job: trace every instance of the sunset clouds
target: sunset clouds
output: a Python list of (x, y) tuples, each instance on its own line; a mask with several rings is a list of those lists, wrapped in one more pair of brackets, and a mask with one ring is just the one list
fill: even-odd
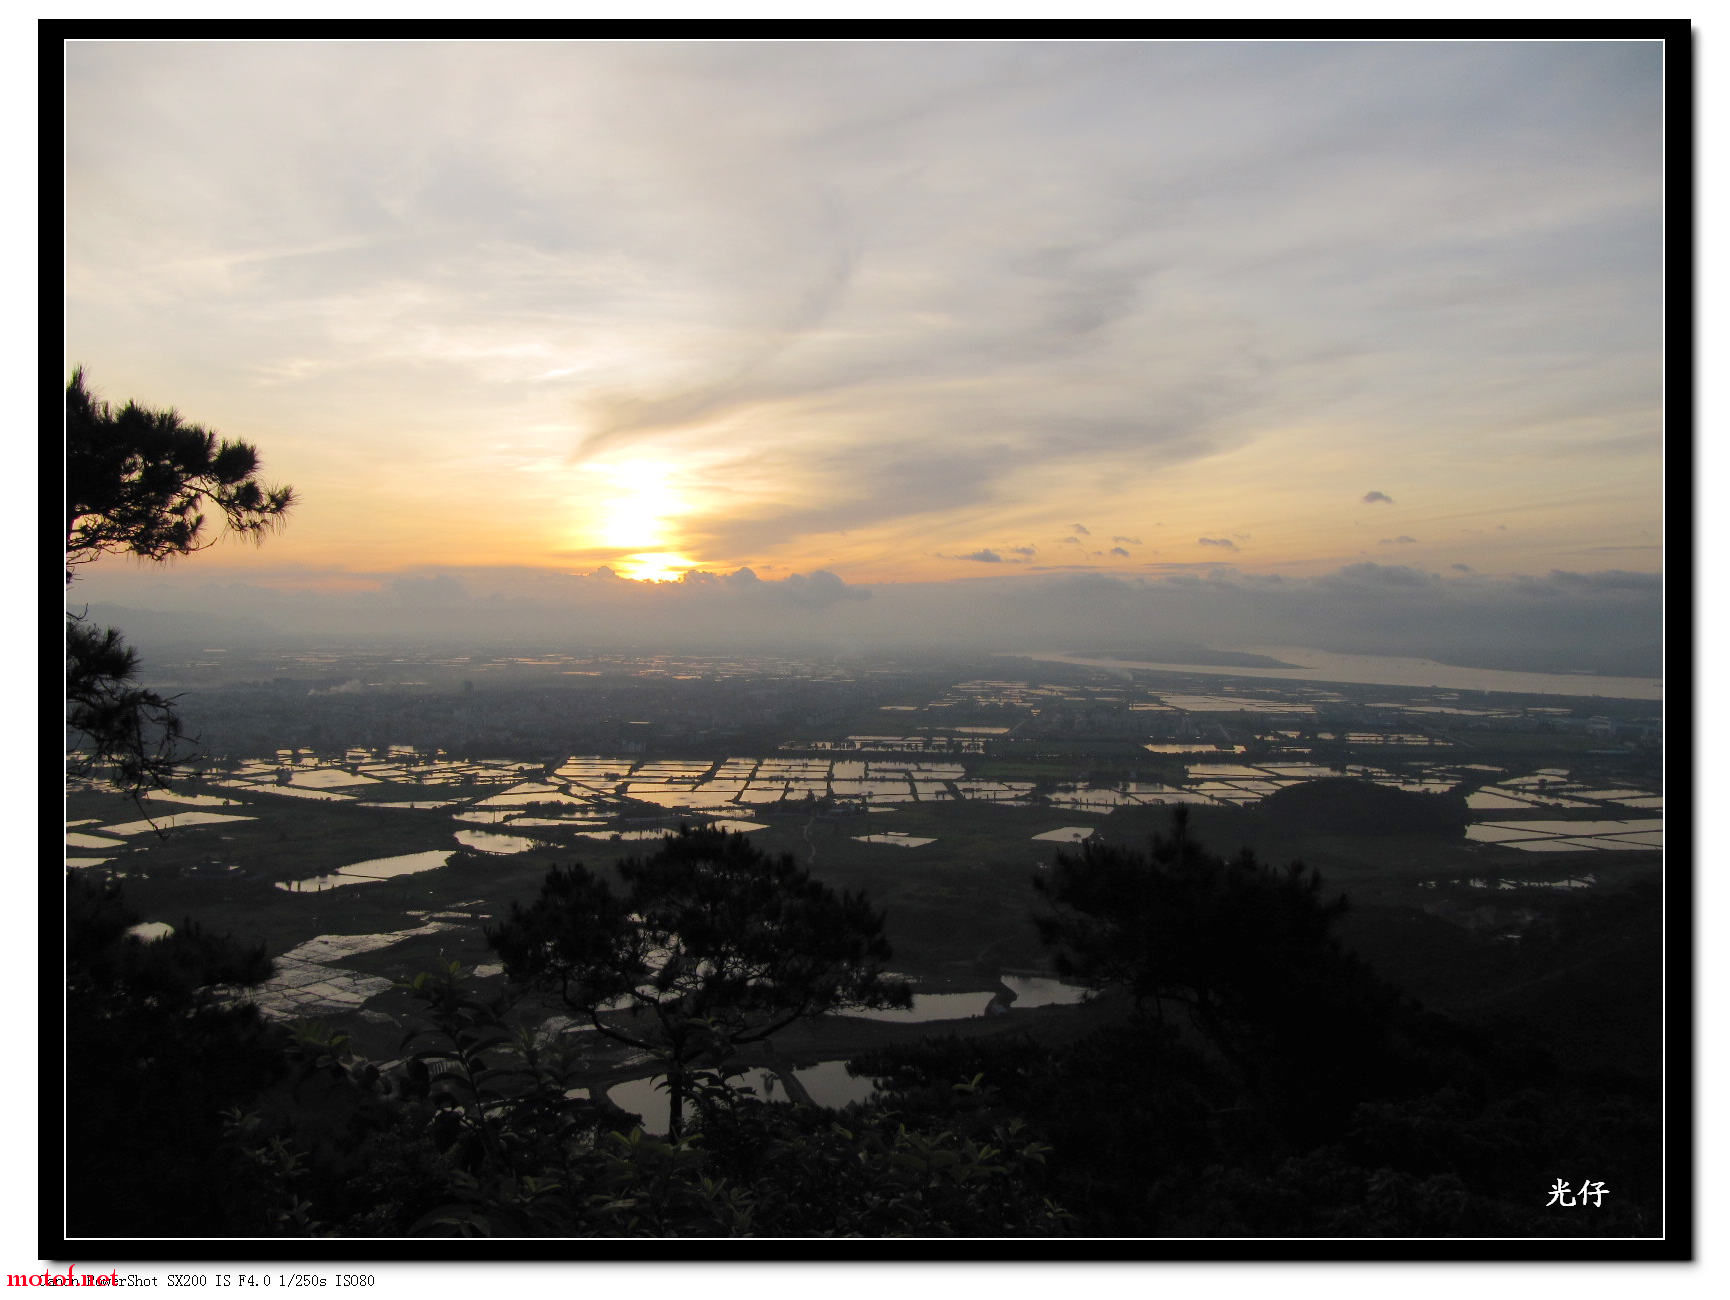
[[(271, 478), (293, 483), (305, 502), (268, 561), (322, 573), (506, 566), (558, 571), (832, 576), (849, 586), (1031, 573), (1044, 562), (1150, 581), (1188, 563), (1318, 578), (1392, 548), (1415, 569), (1504, 575), (1655, 570), (1659, 562), (1659, 47), (1640, 43), (222, 42), (71, 42), (67, 54), (66, 354), (108, 398), (161, 404), (260, 446)], [(197, 563), (245, 574), (260, 554), (222, 546)]]

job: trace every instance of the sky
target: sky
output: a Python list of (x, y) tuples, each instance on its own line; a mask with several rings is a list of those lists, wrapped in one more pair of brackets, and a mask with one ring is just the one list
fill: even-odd
[(301, 500), (287, 528), (258, 548), (230, 542), (165, 568), (109, 559), (80, 576), (76, 599), (314, 629), (464, 627), (496, 633), (852, 644), (871, 637), (1024, 645), (1070, 638), (1289, 643), (1530, 662), (1546, 646), (1599, 671), (1655, 672), (1662, 596), (1662, 50), (1652, 42), (91, 42), (66, 46), (65, 369), (81, 364), (104, 397), (164, 406), (261, 448), (267, 479), (294, 484)]

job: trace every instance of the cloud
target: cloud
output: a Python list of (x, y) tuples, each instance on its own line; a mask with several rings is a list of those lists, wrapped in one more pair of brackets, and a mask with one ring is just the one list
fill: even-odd
[(1071, 525), (1072, 530), (1077, 534), (1081, 536), (1091, 536), (1090, 530), (1079, 522)]
[(1385, 591), (1390, 588), (1412, 588), (1427, 587), (1439, 580), (1424, 572), (1407, 566), (1382, 565), (1372, 562), (1361, 562), (1341, 567), (1333, 573), (1316, 580), (1319, 585), (1337, 591)]
[(1468, 574), (1475, 571), (1472, 566), (1462, 563), (1456, 562), (1450, 566), (1452, 570), (1462, 573)]
[(776, 588), (782, 598), (800, 606), (820, 607), (843, 601), (866, 600), (872, 595), (871, 590), (849, 586), (838, 575), (826, 570), (818, 570), (806, 575), (792, 574), (777, 584), (765, 584)]
[[(913, 526), (965, 516), (977, 536), (1053, 536), (1082, 513), (1124, 521), (1171, 509), (1168, 486), (1254, 496), (1234, 468), (1289, 453), (1277, 431), (1304, 425), (1316, 465), (1367, 464), (1359, 430), (1375, 430), (1377, 464), (1397, 466), (1448, 438), (1458, 454), (1423, 490), (1440, 514), (1468, 509), (1483, 480), (1505, 484), (1509, 501), (1555, 494), (1553, 450), (1569, 452), (1566, 494), (1581, 501), (1637, 480), (1642, 446), (1656, 482), (1662, 51), (1646, 42), (808, 44), (745, 42), (617, 45), (412, 43), (74, 43), (66, 52), (64, 333), (114, 395), (168, 403), (300, 458), (282, 470), (311, 503), (361, 496), (349, 484), (396, 484), (412, 464), (413, 488), (381, 494), (376, 535), (414, 556), (464, 557), (472, 537), (451, 523), (483, 498), (518, 531), (575, 539), (571, 458), (697, 462), (712, 492), (684, 518), (691, 553), (804, 568), (841, 562), (829, 536), (881, 529), (882, 557)], [(338, 524), (323, 556), (371, 543)], [(1028, 158), (1041, 160), (1037, 202), (1028, 202)]]
[(1553, 569), (1543, 581), (1550, 586), (1592, 590), (1632, 590), (1653, 593), (1661, 592), (1663, 585), (1662, 574), (1615, 570), (1581, 573)]
[(1002, 556), (993, 550), (987, 549), (982, 549), (978, 551), (957, 557), (958, 558), (986, 563), (1002, 563)]
[(1117, 543), (1131, 545), (1141, 545), (1142, 543), (1140, 538), (1124, 536), (1114, 536), (1112, 540)]
[(1110, 554), (1126, 558), (1130, 557), (1130, 552), (1122, 547), (1118, 546), (1111, 549)]
[(1234, 551), (1238, 549), (1235, 542), (1229, 538), (1220, 538), (1198, 537), (1197, 541), (1199, 545), (1221, 548)]
[(1030, 545), (1028, 546), (1016, 547), (1010, 548), (1011, 553), (1017, 555), (1024, 557), (1033, 557), (1037, 552), (1036, 547)]
[(1405, 544), (1416, 544), (1416, 539), (1407, 535), (1401, 535), (1394, 538), (1384, 538), (1380, 539), (1380, 544), (1384, 545)]
[(826, 606), (841, 601), (869, 599), (871, 589), (848, 585), (831, 571), (819, 570), (806, 574), (793, 573), (782, 579), (763, 580), (750, 567), (743, 567), (729, 574), (692, 570), (686, 571), (674, 582), (655, 584), (633, 584), (640, 590), (672, 589), (693, 593), (693, 599), (710, 599), (722, 597), (756, 603), (806, 608)]

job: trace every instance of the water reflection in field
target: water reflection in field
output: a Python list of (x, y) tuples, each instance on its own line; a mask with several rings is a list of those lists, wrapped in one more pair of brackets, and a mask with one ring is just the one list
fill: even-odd
[(145, 800), (151, 803), (164, 802), (211, 807), (227, 806), (234, 802), (230, 798), (208, 795), (183, 793), (167, 790), (157, 790), (149, 793)]
[(143, 833), (196, 825), (212, 825), (254, 820), (254, 818), (210, 813), (189, 812), (174, 814), (102, 827), (102, 831), (108, 834), (127, 836)]
[(910, 1009), (881, 1009), (848, 1011), (842, 1014), (852, 1017), (896, 1023), (918, 1023), (967, 1018), (983, 1015), (994, 996), (991, 991), (917, 994)]
[(1072, 1005), (1080, 1003), (1086, 997), (1087, 989), (1044, 976), (1004, 975), (1001, 981), (1016, 995), (1013, 1005), (1018, 1010), (1053, 1005)]
[(450, 855), (449, 850), (431, 850), (418, 853), (365, 861), (340, 868), (334, 872), (301, 880), (276, 882), (276, 888), (289, 892), (319, 892), (348, 885), (378, 881), (434, 869), (445, 865)]
[(125, 841), (79, 832), (66, 833), (64, 839), (66, 846), (84, 849), (117, 849), (123, 847)]
[(665, 1078), (641, 1078), (610, 1085), (605, 1090), (607, 1099), (615, 1106), (639, 1116), (643, 1130), (649, 1134), (664, 1135), (668, 1130), (669, 1096), (664, 1086)]
[[(814, 1105), (837, 1110), (851, 1103), (869, 1101), (878, 1091), (875, 1079), (849, 1075), (844, 1060), (830, 1060), (791, 1071)], [(659, 1137), (667, 1133), (670, 1097), (662, 1078), (639, 1078), (607, 1086), (607, 1099), (622, 1109), (640, 1116), (645, 1132)], [(757, 1066), (734, 1081), (734, 1086), (768, 1102), (794, 1101), (778, 1072)], [(687, 1103), (686, 1116), (694, 1115), (694, 1107)]]
[(838, 1109), (851, 1103), (869, 1101), (878, 1091), (876, 1081), (869, 1077), (854, 1077), (847, 1072), (845, 1060), (832, 1060), (794, 1070), (795, 1076), (816, 1105)]
[(463, 828), (455, 831), (455, 837), (459, 844), (482, 852), (505, 855), (526, 852), (538, 847), (538, 842), (527, 837), (505, 835), (491, 832)]

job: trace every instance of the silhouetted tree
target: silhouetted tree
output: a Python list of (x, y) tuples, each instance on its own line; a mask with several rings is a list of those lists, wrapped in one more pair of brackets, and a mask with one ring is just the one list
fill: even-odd
[(78, 751), (68, 759), (68, 771), (79, 776), (107, 767), (115, 784), (134, 793), (166, 784), (183, 733), (172, 700), (136, 684), (137, 656), (115, 628), (97, 629), (80, 616), (69, 614), (66, 631), (66, 726), (80, 739)]
[[(861, 893), (836, 893), (796, 865), (791, 855), (767, 856), (740, 835), (683, 827), (651, 857), (626, 859), (617, 868), (627, 888), (623, 898), (579, 864), (550, 871), (534, 904), (513, 903), (508, 920), (485, 931), (511, 979), (550, 990), (609, 1038), (656, 1054), (664, 1062), (670, 1095), (670, 1132), (677, 1137), (692, 1069), (724, 1066), (738, 1047), (765, 1039), (799, 1019), (838, 1010), (911, 1005), (907, 985), (883, 978), (890, 950), (883, 936), (883, 918)], [(626, 1018), (602, 1018), (608, 1010), (628, 1011)]]
[(1331, 1110), (1389, 1083), (1394, 1065), (1388, 1049), (1401, 1006), (1399, 997), (1342, 947), (1331, 931), (1348, 906), (1344, 896), (1325, 901), (1319, 875), (1296, 861), (1281, 870), (1262, 864), (1247, 850), (1230, 859), (1204, 849), (1190, 834), (1187, 807), (1177, 807), (1169, 836), (1154, 836), (1148, 851), (1090, 842), (1058, 855), (1052, 868), (1033, 882), (1049, 907), (1034, 920), (1061, 973), (1098, 987), (1115, 986), (1128, 990), (1138, 1009), (1163, 1018), (1167, 1004), (1184, 1008), (1192, 1025), (1235, 1070), (1252, 1093), (1283, 1111), (1320, 1100)]
[[(89, 392), (81, 368), (74, 371), (67, 389), (65, 409), (66, 481), (66, 583), (72, 583), (76, 568), (106, 553), (128, 553), (159, 561), (201, 550), (215, 539), (205, 533), (206, 511), (218, 512), (229, 531), (256, 538), (279, 524), (295, 500), (290, 487), (266, 487), (258, 478), (258, 451), (248, 443), (222, 439), (182, 419), (177, 412), (150, 410), (130, 401), (118, 411)], [(136, 684), (137, 658), (116, 629), (97, 629), (69, 610), (66, 631), (66, 724), (79, 739), (77, 755), (69, 759), (68, 770), (79, 776), (108, 766), (115, 784), (134, 793), (166, 784), (181, 734), (172, 701)]]
[(229, 1148), (222, 1111), (248, 1101), (282, 1073), (281, 1039), (249, 1003), (228, 1004), (215, 986), (253, 986), (270, 977), (272, 966), (261, 945), (246, 948), (186, 921), (169, 936), (147, 942), (129, 932), (139, 918), (123, 902), (116, 882), (92, 884), (76, 872), (67, 879), (66, 942), (66, 1110), (67, 1225), (71, 1235), (114, 1236), (200, 1235), (238, 1231), (237, 1154)]
[(175, 410), (150, 410), (130, 401), (118, 411), (88, 392), (81, 367), (73, 372), (66, 398), (67, 570), (105, 553), (129, 553), (159, 561), (203, 549), (216, 539), (204, 535), (205, 509), (220, 511), (228, 530), (255, 537), (277, 526), (294, 501), (292, 489), (267, 487), (258, 480), (258, 450), (248, 443), (223, 439), (183, 420)]

